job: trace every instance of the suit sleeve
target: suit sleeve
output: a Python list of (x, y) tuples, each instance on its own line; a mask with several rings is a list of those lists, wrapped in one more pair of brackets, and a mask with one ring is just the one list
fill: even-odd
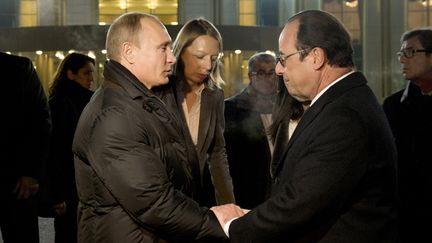
[(215, 132), (212, 144), (210, 148), (209, 155), (209, 166), (210, 172), (212, 176), (212, 180), (215, 190), (215, 194), (216, 200), (218, 205), (230, 203), (235, 203), (232, 181), (230, 174), (226, 151), (225, 147), (224, 130), (225, 126), (224, 111), (224, 103), (223, 94), (221, 91), (219, 96), (217, 96), (217, 109), (215, 113), (217, 117), (216, 124)]
[(271, 198), (243, 217), (233, 221), (229, 230), (231, 242), (272, 242), (274, 236), (288, 236), (285, 241), (290, 242), (290, 235), (295, 239), (297, 234), (301, 234), (317, 225), (321, 225), (332, 221), (338, 216), (349, 198), (356, 189), (366, 172), (368, 164), (368, 133), (357, 114), (349, 111), (336, 111), (325, 117), (333, 117), (329, 119), (320, 119), (320, 125), (308, 127), (308, 131), (303, 130), (302, 137), (297, 140), (288, 151), (288, 155), (284, 157), (282, 172), (275, 176), (274, 181), (277, 185), (278, 190), (274, 192)]

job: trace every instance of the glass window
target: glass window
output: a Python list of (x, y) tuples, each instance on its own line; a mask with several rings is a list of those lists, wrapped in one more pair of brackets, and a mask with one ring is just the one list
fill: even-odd
[(178, 16), (177, 12), (178, 8), (178, 0), (99, 0), (99, 24), (108, 24), (112, 23), (115, 18), (122, 14), (127, 12), (138, 11), (155, 15), (165, 24), (170, 25), (178, 25)]
[(331, 13), (334, 15), (343, 23), (350, 33), (353, 41), (361, 41), (360, 21), (358, 5), (358, 0), (324, 0), (323, 6), (323, 10)]
[(431, 26), (432, 24), (432, 0), (408, 0), (407, 7), (407, 21), (406, 25), (408, 30), (424, 26)]
[(19, 21), (19, 27), (26, 27), (37, 26), (37, 1), (35, 0), (21, 0), (19, 14), (20, 12)]
[(255, 26), (257, 22), (256, 19), (256, 0), (239, 0), (239, 25), (244, 26)]

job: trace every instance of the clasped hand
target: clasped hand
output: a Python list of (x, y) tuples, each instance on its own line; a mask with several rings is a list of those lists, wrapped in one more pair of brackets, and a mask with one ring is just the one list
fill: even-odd
[(238, 206), (234, 204), (224, 204), (226, 205), (215, 206), (211, 208), (209, 208), (213, 211), (222, 227), (223, 228), (226, 223), (235, 218), (241, 217), (250, 211), (251, 210), (245, 209), (243, 209)]

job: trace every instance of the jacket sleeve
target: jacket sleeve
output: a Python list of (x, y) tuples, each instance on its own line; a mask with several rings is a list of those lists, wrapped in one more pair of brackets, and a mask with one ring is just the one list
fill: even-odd
[(212, 181), (215, 189), (215, 194), (216, 200), (218, 205), (230, 203), (235, 203), (235, 199), (233, 189), (232, 179), (230, 175), (229, 167), (225, 146), (225, 141), (223, 133), (225, 128), (224, 109), (224, 100), (223, 93), (219, 90), (217, 98), (217, 110), (213, 111), (217, 118), (216, 121), (216, 126), (213, 141), (208, 152), (209, 152), (209, 169), (212, 177)]
[(132, 113), (119, 108), (114, 108), (106, 111), (96, 120), (89, 146), (91, 165), (98, 176), (124, 210), (136, 220), (140, 226), (166, 239), (207, 240), (224, 239), (225, 236), (215, 216), (208, 208), (201, 207), (194, 201), (175, 188), (169, 179), (164, 163), (160, 158), (162, 152), (157, 149), (163, 144), (150, 144), (147, 138), (149, 126), (137, 124), (141, 120)]
[(23, 80), (21, 105), (22, 113), (21, 119), (25, 122), (20, 132), (22, 137), (22, 152), (18, 155), (22, 170), (21, 171), (21, 176), (28, 176), (39, 180), (41, 176), (44, 164), (47, 158), (51, 128), (51, 119), (47, 99), (35, 69), (34, 68), (32, 62), (28, 59), (25, 60), (21, 76)]

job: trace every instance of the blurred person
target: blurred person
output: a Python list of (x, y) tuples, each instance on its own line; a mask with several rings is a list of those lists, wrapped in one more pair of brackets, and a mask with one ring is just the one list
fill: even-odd
[(399, 199), (400, 231), (402, 242), (432, 242), (432, 236), (429, 231), (429, 222), (432, 217), (432, 179), (430, 175), (432, 168), (430, 152), (431, 146), (432, 131), (431, 127), (432, 121), (432, 28), (421, 28), (408, 31), (402, 35), (400, 52), (398, 53), (404, 76), (408, 81), (405, 89), (394, 94), (385, 99), (383, 105), (395, 138), (398, 154), (398, 181), (400, 200)]
[(253, 55), (248, 62), (248, 72), (249, 82), (248, 86), (239, 93), (225, 100), (225, 129), (224, 133), (230, 173), (232, 178), (236, 202), (240, 207), (247, 208), (252, 208), (265, 201), (269, 192), (270, 184), (270, 175), (269, 171), (270, 167), (271, 155), (273, 151), (273, 142), (267, 132), (272, 122), (272, 111), (276, 100), (277, 82), (277, 77), (275, 73), (275, 69), (276, 61), (273, 55), (262, 52)]
[(201, 179), (199, 194), (195, 197), (200, 204), (206, 206), (211, 206), (218, 204), (231, 203), (235, 202), (231, 177), (230, 177), (223, 134), (224, 126), (224, 95), (221, 86), (224, 82), (220, 74), (219, 57), (222, 50), (222, 37), (214, 25), (205, 19), (199, 18), (187, 22), (178, 33), (173, 45), (173, 53), (178, 60), (173, 69), (173, 75), (168, 86), (165, 90), (162, 97), (172, 111), (180, 113), (183, 124), (186, 124), (186, 140), (195, 147), (199, 163), (199, 171), (195, 172)]
[[(273, 144), (273, 148), (272, 157), (271, 161), (279, 161), (284, 155), (285, 150), (290, 138), (291, 138), (302, 116), (306, 110), (309, 106), (310, 100), (299, 101), (297, 100), (289, 94), (286, 84), (281, 76), (278, 76), (277, 87), (277, 91), (278, 90), (274, 107), (272, 113), (272, 123), (266, 131), (271, 140)], [(270, 174), (270, 167), (269, 172)]]
[(0, 99), (3, 106), (2, 113), (4, 114), (2, 118), (0, 150), (2, 157), (0, 164), (0, 191), (1, 195), (0, 206), (0, 225), (3, 241), (7, 243), (19, 243), (24, 242), (28, 243), (39, 242), (39, 234), (36, 195), (39, 189), (39, 183), (43, 170), (43, 166), (47, 156), (51, 124), (51, 120), (46, 96), (31, 60), (27, 58), (7, 54), (0, 52), (0, 69), (3, 92)]
[(112, 23), (107, 33), (106, 46), (108, 60), (105, 64), (104, 73), (105, 80), (95, 93), (80, 117), (73, 142), (73, 151), (75, 155), (75, 169), (79, 201), (78, 210), (78, 242), (189, 242), (200, 241), (211, 242), (224, 240), (226, 237), (215, 216), (208, 208), (202, 207), (190, 197), (195, 194), (196, 182), (193, 173), (198, 162), (190, 160), (187, 150), (182, 127), (178, 114), (169, 111), (165, 105), (153, 92), (152, 88), (168, 83), (172, 67), (176, 60), (172, 52), (171, 39), (162, 23), (154, 16), (136, 12), (131, 12), (122, 15)]
[(64, 58), (59, 66), (50, 90), (50, 95), (49, 104), (51, 112), (53, 125), (50, 151), (47, 169), (48, 173), (48, 181), (51, 191), (51, 203), (52, 208), (55, 212), (54, 220), (55, 234), (55, 242), (59, 243), (66, 242), (77, 242), (77, 213), (78, 199), (76, 188), (74, 162), (74, 157), (72, 151), (72, 141), (79, 118), (84, 108), (89, 101), (93, 93), (90, 89), (91, 84), (94, 78), (95, 60), (83, 54), (77, 53), (71, 53)]
[(303, 115), (289, 140), (280, 159), (271, 161), (272, 190), (270, 198), (242, 217), (237, 218), (237, 207), (231, 204), (219, 206), (212, 208), (229, 236), (231, 242), (362, 242), (398, 242), (396, 200), (396, 152), (390, 129), (384, 113), (363, 75), (354, 69), (350, 36), (343, 25), (333, 16), (325, 12), (317, 10), (309, 10), (298, 13), (289, 19), (279, 38), (279, 55), (275, 73), (283, 77), (289, 94), (299, 101), (304, 102), (310, 101), (310, 106)]

